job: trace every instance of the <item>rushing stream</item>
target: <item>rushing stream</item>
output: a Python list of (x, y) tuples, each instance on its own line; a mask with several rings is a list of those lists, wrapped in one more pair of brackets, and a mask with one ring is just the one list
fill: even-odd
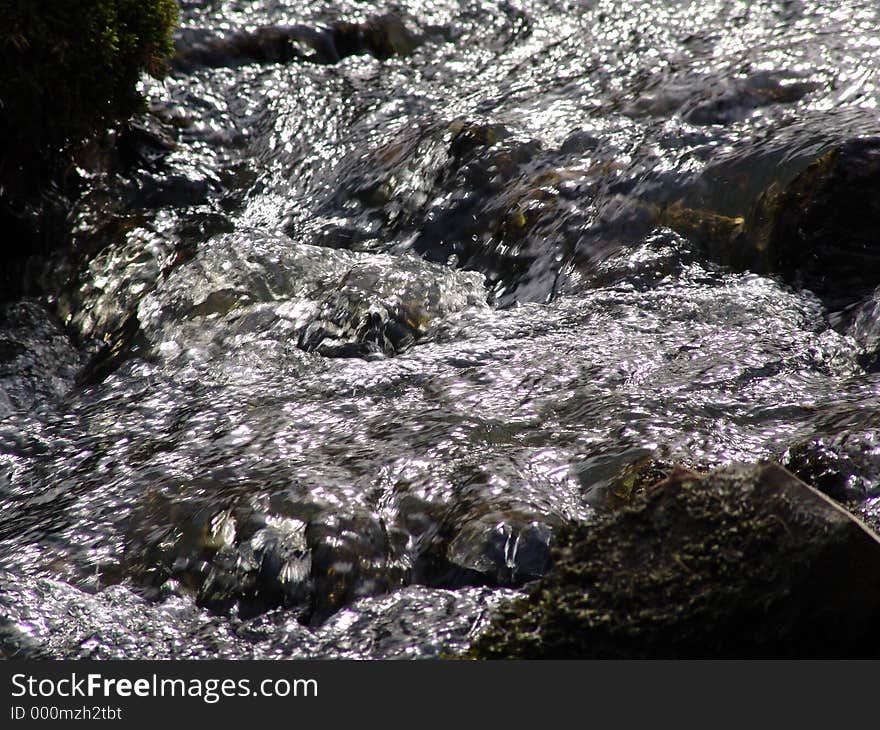
[(151, 110), (114, 150), (94, 150), (81, 161), (84, 194), (71, 215), (76, 256), (57, 259), (38, 275), (53, 295), (0, 303), (0, 638), (5, 655), (102, 658), (436, 656), (464, 651), (495, 608), (545, 571), (555, 528), (606, 510), (639, 472), (680, 463), (699, 470), (734, 461), (778, 460), (870, 519), (880, 514), (880, 291), (880, 265), (869, 256), (852, 265), (797, 252), (766, 266), (740, 255), (737, 236), (705, 235), (711, 225), (743, 229), (767, 190), (783, 189), (816, 160), (838, 149), (842, 166), (880, 150), (880, 5), (867, 1), (472, 1), (182, 0), (177, 56), (165, 81), (143, 81)]

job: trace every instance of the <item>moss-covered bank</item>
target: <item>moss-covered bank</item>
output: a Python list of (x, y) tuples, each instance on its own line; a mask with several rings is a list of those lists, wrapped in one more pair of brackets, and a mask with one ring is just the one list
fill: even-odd
[(178, 16), (175, 0), (0, 0), (0, 101), (0, 136), (4, 143), (0, 167), (3, 183), (14, 193), (56, 162), (59, 151), (100, 129), (128, 117), (142, 108), (143, 102), (135, 87), (142, 73), (161, 74), (172, 49), (170, 34)]
[(26, 257), (64, 248), (70, 238), (66, 218), (79, 190), (77, 176), (71, 174), (76, 150), (87, 140), (126, 120), (146, 106), (136, 85), (144, 72), (161, 76), (172, 49), (171, 33), (179, 13), (174, 0), (0, 0), (0, 228), (3, 240), (0, 271), (0, 299), (15, 296), (26, 268)]

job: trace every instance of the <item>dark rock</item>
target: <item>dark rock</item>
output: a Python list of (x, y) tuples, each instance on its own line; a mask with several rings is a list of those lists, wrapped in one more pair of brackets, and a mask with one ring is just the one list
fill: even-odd
[(474, 574), (482, 579), (473, 581), (491, 585), (510, 586), (521, 585), (544, 574), (550, 563), (551, 527), (537, 519), (528, 520), (528, 516), (496, 514), (489, 513), (482, 518), (465, 523), (458, 530), (446, 548), (446, 556), (450, 566), (454, 566), (460, 574)]
[(129, 316), (115, 329), (102, 340), (98, 349), (89, 359), (76, 375), (76, 385), (80, 387), (100, 383), (111, 373), (115, 371), (124, 361), (142, 354), (147, 344), (140, 331), (140, 325), (136, 313)]
[(302, 331), (297, 346), (306, 351), (314, 351), (326, 357), (350, 357), (393, 356), (408, 350), (423, 334), (424, 315), (417, 307), (400, 304), (390, 310), (375, 310), (365, 314), (360, 322), (354, 323), (350, 321), (348, 311), (334, 302), (335, 309), (325, 305), (322, 315)]
[(554, 295), (560, 270), (576, 248), (584, 244), (584, 234), (595, 214), (590, 208), (599, 188), (619, 176), (619, 168), (612, 160), (600, 159), (586, 169), (580, 164), (569, 167), (560, 158), (559, 150), (545, 149), (539, 140), (515, 136), (504, 125), (457, 118), (454, 122), (433, 124), (424, 129), (405, 131), (394, 140), (365, 155), (359, 151), (345, 159), (338, 169), (339, 186), (331, 204), (333, 210), (345, 209), (360, 220), (341, 236), (329, 237), (329, 244), (365, 250), (387, 250), (384, 241), (397, 241), (388, 250), (411, 250), (429, 261), (484, 273), (492, 302), (504, 306), (523, 301), (545, 301)]
[(852, 323), (847, 332), (861, 349), (860, 364), (864, 369), (870, 372), (876, 372), (880, 367), (880, 286), (857, 310), (852, 317)]
[(325, 513), (322, 518), (309, 523), (305, 535), (311, 554), (311, 576), (313, 591), (308, 616), (311, 625), (320, 624), (336, 611), (362, 597), (387, 593), (406, 584), (409, 570), (404, 555), (406, 536), (397, 531), (387, 529), (380, 521), (367, 514), (344, 516)]
[(143, 208), (153, 210), (163, 208), (196, 206), (207, 202), (212, 191), (210, 182), (206, 178), (192, 177), (178, 173), (166, 175), (145, 175), (139, 180), (139, 184), (136, 189), (132, 191), (129, 204), (132, 209)]
[(0, 301), (12, 301), (22, 296), (38, 295), (43, 293), (40, 284), (41, 275), (45, 260), (53, 250), (58, 248), (58, 240), (64, 240), (68, 233), (66, 219), (71, 206), (71, 198), (56, 185), (50, 184), (37, 195), (15, 200), (5, 195), (0, 195), (0, 228), (8, 244), (4, 252), (4, 264), (0, 269)]
[(172, 68), (177, 71), (190, 72), (202, 67), (233, 67), (253, 63), (286, 63), (298, 58), (305, 59), (314, 48), (331, 44), (320, 31), (303, 26), (279, 26), (259, 28), (253, 31), (240, 31), (224, 37), (216, 37), (201, 29), (180, 30), (175, 40), (175, 54), (171, 61)]
[(703, 476), (679, 469), (630, 506), (591, 525), (575, 526), (560, 536), (555, 566), (526, 598), (505, 608), (474, 646), (473, 655), (483, 658), (792, 657), (877, 656), (877, 622), (880, 618), (880, 540), (839, 506), (776, 464), (734, 465)]
[(842, 310), (868, 296), (880, 282), (880, 249), (876, 245), (876, 232), (880, 223), (880, 137), (850, 139), (826, 151), (788, 181), (781, 180), (768, 184), (742, 216), (731, 216), (675, 203), (664, 206), (659, 216), (660, 222), (701, 244), (710, 257), (722, 263), (764, 274), (779, 274), (795, 285), (809, 289), (819, 296), (833, 312)]
[(338, 22), (333, 25), (330, 31), (338, 58), (367, 53), (381, 60), (396, 56), (404, 56), (413, 52), (421, 42), (407, 27), (401, 18), (392, 14), (387, 14), (370, 18), (362, 23)]
[(415, 539), (414, 581), (441, 588), (459, 588), (463, 586), (520, 586), (543, 575), (548, 570), (555, 530), (565, 522), (557, 510), (547, 504), (538, 507), (514, 488), (497, 491), (493, 476), (506, 475), (514, 485), (523, 477), (509, 470), (509, 465), (500, 461), (492, 464), (463, 470), (456, 475), (458, 486), (455, 497), (447, 503), (428, 504), (409, 493), (397, 503), (399, 522)]
[(880, 217), (880, 137), (850, 140), (827, 152), (816, 160), (783, 189), (768, 188), (758, 200), (747, 220), (745, 235), (753, 250), (749, 255), (765, 258), (767, 271), (782, 273), (825, 299), (834, 310), (862, 299), (880, 283), (880, 250), (875, 243)]
[(126, 168), (139, 167), (154, 169), (172, 152), (178, 148), (173, 128), (162, 122), (155, 114), (144, 114), (139, 117), (126, 128), (120, 132), (117, 147), (121, 162)]
[(818, 84), (789, 71), (760, 71), (746, 76), (716, 78), (686, 72), (682, 75), (674, 74), (642, 92), (636, 99), (625, 103), (623, 109), (625, 114), (635, 117), (645, 116), (666, 117), (677, 116), (693, 125), (726, 125), (744, 120), (757, 110), (771, 105), (796, 103), (818, 88)]
[(560, 152), (566, 155), (577, 155), (596, 151), (600, 145), (599, 139), (593, 135), (583, 130), (577, 130), (567, 137), (560, 149)]
[(51, 402), (64, 397), (73, 384), (76, 373), (82, 362), (82, 356), (65, 332), (62, 323), (39, 301), (25, 300), (17, 303), (0, 303), (0, 413), (0, 417), (7, 415), (6, 411), (13, 409), (25, 412), (35, 410), (40, 403)]
[(795, 76), (780, 72), (762, 71), (742, 79), (726, 80), (712, 84), (704, 94), (698, 95), (696, 99), (688, 99), (681, 110), (682, 117), (690, 123), (704, 125), (728, 124), (742, 120), (759, 108), (773, 104), (788, 104), (797, 102), (818, 88), (818, 84), (800, 79)]
[(654, 451), (639, 447), (635, 447), (621, 451), (594, 455), (580, 462), (576, 470), (577, 477), (582, 487), (585, 500), (590, 504), (603, 511), (620, 508), (643, 496), (649, 487), (667, 477), (673, 469), (672, 465), (657, 459)]

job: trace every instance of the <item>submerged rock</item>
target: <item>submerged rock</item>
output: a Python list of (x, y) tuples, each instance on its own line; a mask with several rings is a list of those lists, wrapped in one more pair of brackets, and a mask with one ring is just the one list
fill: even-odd
[(348, 56), (368, 53), (381, 60), (396, 56), (406, 56), (413, 52), (420, 43), (420, 39), (407, 26), (403, 19), (393, 14), (378, 15), (359, 23), (341, 21), (334, 23), (330, 30), (338, 60)]
[(232, 67), (254, 63), (270, 64), (290, 62), (296, 60), (322, 64), (334, 64), (349, 56), (368, 54), (380, 60), (411, 54), (420, 44), (422, 39), (410, 30), (404, 20), (392, 13), (368, 18), (362, 22), (337, 21), (328, 28), (315, 28), (303, 25), (281, 26), (268, 26), (246, 31), (238, 31), (222, 37), (217, 37), (198, 30), (181, 31), (176, 40), (176, 51), (171, 63), (176, 71), (190, 72), (202, 67)]
[[(526, 135), (517, 135), (503, 125), (460, 117), (451, 122), (439, 121), (414, 131), (409, 129), (366, 155), (359, 151), (345, 158), (337, 168), (338, 188), (326, 212), (350, 210), (349, 226), (325, 229), (321, 245), (365, 250), (412, 251), (429, 261), (483, 273), (492, 302), (505, 306), (524, 301), (545, 301), (557, 293), (559, 271), (578, 247), (594, 253), (616, 245), (617, 239), (607, 247), (608, 225), (585, 241), (585, 232), (596, 214), (592, 207), (598, 191), (620, 174), (620, 166), (604, 149), (570, 164), (559, 150)], [(581, 137), (570, 144), (567, 150), (588, 149), (592, 140)]]
[[(448, 510), (447, 516), (417, 515), (416, 498), (408, 499), (410, 524), (390, 522), (364, 509), (345, 512), (290, 488), (275, 495), (267, 512), (243, 500), (218, 508), (194, 497), (201, 489), (218, 489), (207, 480), (189, 486), (190, 499), (149, 492), (128, 523), (123, 570), (144, 597), (157, 599), (186, 594), (213, 612), (251, 617), (281, 606), (304, 625), (319, 626), (338, 611), (365, 597), (386, 595), (412, 583), (455, 589), (465, 586), (518, 586), (543, 574), (549, 562), (552, 528), (546, 522), (561, 523), (560, 519), (540, 521), (524, 512), (481, 509), (469, 501)], [(464, 524), (448, 523), (457, 516)]]
[[(93, 311), (82, 310), (74, 323), (82, 330), (104, 332), (102, 346), (78, 377), (80, 384), (97, 383), (133, 356), (148, 360), (221, 362), (236, 352), (253, 364), (259, 361), (253, 347), (271, 351), (292, 346), (328, 357), (360, 357), (372, 359), (400, 354), (430, 335), (442, 318), (470, 306), (484, 306), (485, 293), (480, 276), (471, 272), (456, 272), (412, 257), (396, 258), (292, 245), (288, 237), (246, 232), (234, 235), (220, 235), (204, 243), (191, 261), (169, 264), (163, 273), (154, 257), (144, 257), (143, 285), (131, 291), (108, 290)], [(139, 302), (128, 301), (138, 295), (142, 297)]]
[(849, 334), (862, 350), (862, 365), (866, 370), (877, 371), (880, 366), (880, 286), (874, 292), (856, 311), (852, 319), (852, 323), (848, 330)]
[(842, 503), (861, 502), (868, 498), (880, 495), (880, 443), (876, 430), (845, 430), (838, 434), (819, 436), (796, 445), (786, 451), (782, 458), (783, 464), (799, 477), (834, 499)]
[(448, 544), (446, 552), (449, 563), (461, 573), (475, 573), (476, 583), (485, 582), (500, 585), (516, 585), (543, 575), (549, 563), (552, 530), (545, 522), (537, 519), (527, 522), (528, 516), (519, 516), (519, 521), (502, 514), (489, 513), (480, 520), (475, 520), (464, 524)]
[(561, 537), (555, 566), (526, 599), (505, 608), (475, 644), (473, 654), (479, 658), (796, 657), (877, 655), (876, 629), (880, 613), (880, 541), (847, 512), (779, 466), (766, 464), (730, 466), (703, 476), (681, 469), (655, 485), (643, 499), (591, 526), (576, 526)]
[(696, 125), (725, 125), (743, 121), (760, 109), (771, 105), (796, 103), (818, 88), (818, 84), (803, 78), (797, 73), (781, 70), (777, 71), (759, 71), (745, 76), (712, 78), (686, 73), (660, 82), (655, 88), (646, 90), (635, 100), (624, 105), (624, 113), (633, 117), (646, 116), (665, 117), (677, 114), (690, 123)]
[[(133, 517), (126, 541), (125, 570), (134, 577), (141, 593), (152, 600), (177, 593), (193, 595), (199, 605), (221, 613), (233, 610), (238, 616), (253, 616), (278, 606), (289, 608), (300, 621), (317, 624), (350, 602), (367, 595), (383, 594), (401, 586), (407, 573), (405, 561), (401, 560), (404, 545), (397, 533), (366, 514), (341, 517), (315, 504), (312, 509), (320, 512), (308, 520), (258, 511), (244, 503), (217, 510), (196, 503), (174, 502), (155, 494)], [(302, 516), (304, 505), (297, 505)]]

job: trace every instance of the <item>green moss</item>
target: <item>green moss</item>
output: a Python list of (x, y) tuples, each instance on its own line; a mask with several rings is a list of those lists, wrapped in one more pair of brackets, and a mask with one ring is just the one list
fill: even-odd
[(13, 197), (30, 193), (64, 160), (64, 152), (96, 131), (126, 119), (143, 108), (143, 99), (135, 88), (142, 73), (163, 74), (165, 60), (173, 50), (170, 34), (178, 16), (175, 0), (0, 0), (0, 135), (4, 144), (0, 157), (0, 183), (6, 195)]
[(730, 250), (735, 241), (742, 235), (745, 220), (741, 217), (727, 217), (710, 210), (690, 208), (683, 206), (679, 201), (659, 210), (658, 223), (672, 229), (682, 235), (695, 240), (708, 249), (711, 254), (719, 247), (721, 256), (730, 255)]

